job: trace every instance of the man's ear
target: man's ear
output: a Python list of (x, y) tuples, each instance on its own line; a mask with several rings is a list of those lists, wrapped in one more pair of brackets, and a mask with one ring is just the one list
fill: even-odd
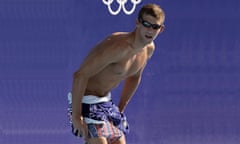
[(137, 18), (135, 22), (137, 27), (138, 27), (138, 26), (140, 23), (138, 19)]
[(162, 25), (160, 29), (160, 33), (164, 31), (165, 27), (165, 25)]

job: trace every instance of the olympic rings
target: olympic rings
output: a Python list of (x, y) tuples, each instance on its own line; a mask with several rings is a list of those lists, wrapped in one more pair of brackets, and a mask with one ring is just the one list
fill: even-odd
[(119, 14), (122, 9), (124, 13), (128, 15), (132, 14), (135, 10), (137, 4), (138, 4), (142, 1), (140, 0), (131, 0), (131, 1), (133, 5), (133, 7), (129, 10), (127, 10), (125, 4), (126, 4), (128, 0), (116, 0), (119, 5), (117, 9), (118, 10), (113, 11), (111, 6), (114, 1), (115, 0), (102, 0), (103, 3), (108, 6), (108, 8), (109, 12), (113, 15), (115, 15)]

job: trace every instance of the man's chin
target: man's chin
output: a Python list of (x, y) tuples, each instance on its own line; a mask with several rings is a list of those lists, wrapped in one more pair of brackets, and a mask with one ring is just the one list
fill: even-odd
[(150, 37), (146, 36), (142, 39), (144, 44), (146, 45), (152, 43), (154, 39), (154, 37)]

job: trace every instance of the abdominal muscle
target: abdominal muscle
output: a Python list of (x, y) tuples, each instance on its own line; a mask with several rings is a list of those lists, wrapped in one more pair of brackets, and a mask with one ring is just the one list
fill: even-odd
[(125, 78), (122, 76), (117, 75), (119, 74), (115, 74), (111, 72), (109, 72), (104, 70), (104, 72), (101, 72), (93, 77), (89, 79), (85, 93), (85, 95), (94, 95), (100, 97), (106, 96), (111, 90), (119, 85), (119, 83)]
[(117, 86), (118, 86), (119, 83), (108, 83), (107, 81), (103, 82), (100, 82), (96, 81), (94, 82), (90, 82), (88, 85), (84, 95), (92, 95), (100, 97), (103, 97), (107, 95), (111, 90)]

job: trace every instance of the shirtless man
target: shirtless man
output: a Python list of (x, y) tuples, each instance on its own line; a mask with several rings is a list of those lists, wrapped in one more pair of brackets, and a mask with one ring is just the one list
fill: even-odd
[[(74, 74), (72, 93), (72, 113), (73, 133), (79, 136), (83, 136), (85, 140), (88, 144), (125, 144), (126, 142), (122, 128), (115, 125), (114, 119), (108, 117), (112, 115), (103, 116), (101, 112), (101, 107), (105, 112), (106, 107), (97, 105), (100, 104), (107, 103), (107, 109), (113, 109), (114, 113), (122, 118), (118, 119), (122, 122), (122, 127), (127, 127), (126, 122), (122, 120), (124, 109), (135, 92), (140, 82), (142, 74), (148, 60), (153, 54), (155, 47), (153, 41), (164, 28), (163, 22), (164, 24), (165, 15), (162, 9), (157, 4), (148, 4), (143, 6), (139, 12), (136, 22), (136, 28), (131, 32), (118, 32), (114, 33), (97, 45), (89, 54), (83, 62), (79, 69)], [(118, 106), (116, 106), (111, 102), (111, 96), (110, 91), (119, 85), (119, 84), (123, 80), (125, 81)], [(91, 104), (96, 104), (93, 108)], [(114, 108), (108, 108), (109, 105)], [(90, 111), (94, 108), (93, 112)], [(96, 110), (100, 108), (100, 111)]]

